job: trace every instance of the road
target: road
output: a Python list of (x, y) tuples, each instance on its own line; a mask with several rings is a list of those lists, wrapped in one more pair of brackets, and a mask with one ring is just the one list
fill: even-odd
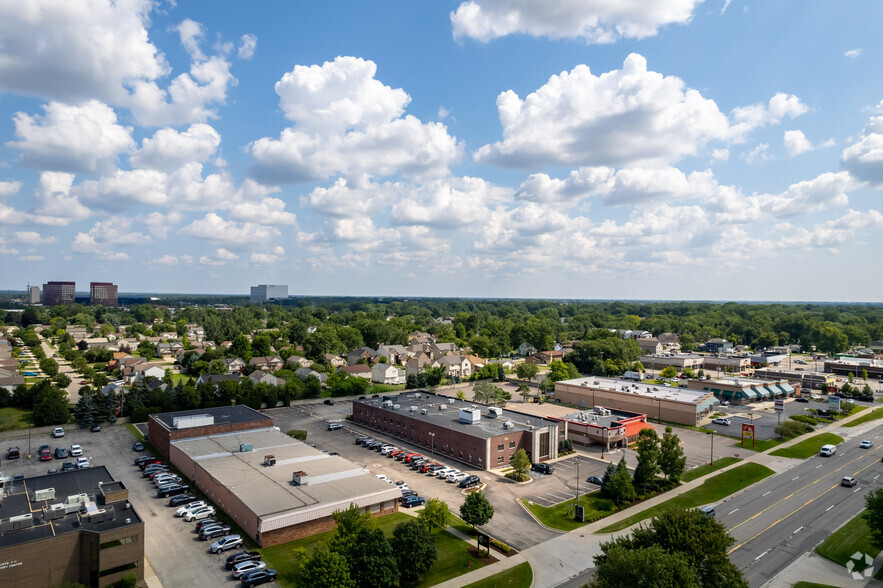
[[(730, 560), (741, 569), (752, 587), (760, 586), (781, 571), (802, 554), (813, 549), (837, 528), (864, 509), (864, 495), (870, 490), (879, 488), (883, 474), (883, 425), (874, 428), (860, 438), (873, 440), (875, 444), (872, 449), (859, 449), (857, 437), (839, 444), (837, 455), (827, 458), (815, 456), (715, 506), (718, 519), (726, 526), (736, 542), (730, 553)], [(842, 487), (839, 482), (843, 476), (853, 476), (859, 481), (855, 487)]]

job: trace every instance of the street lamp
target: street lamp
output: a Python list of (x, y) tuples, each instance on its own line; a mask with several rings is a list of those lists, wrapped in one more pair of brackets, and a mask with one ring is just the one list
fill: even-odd
[(580, 495), (579, 490), (579, 478), (580, 480), (579, 468), (580, 460), (578, 455), (576, 458), (576, 501), (578, 504)]
[(604, 457), (604, 453), (606, 436), (607, 427), (605, 426), (603, 427), (602, 428), (602, 441), (601, 458), (603, 461)]
[(710, 465), (713, 465), (713, 448), (714, 430), (710, 430), (712, 431), (706, 433), (707, 435), (710, 434), (711, 436), (711, 450), (710, 461)]

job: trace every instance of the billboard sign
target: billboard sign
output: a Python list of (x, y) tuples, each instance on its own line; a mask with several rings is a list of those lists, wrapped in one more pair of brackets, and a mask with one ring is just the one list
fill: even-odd
[(755, 426), (751, 424), (742, 423), (742, 438), (741, 443), (744, 448), (744, 442), (746, 437), (750, 438), (752, 443), (752, 447), (756, 446), (755, 445)]
[(776, 399), (774, 405), (775, 403), (775, 407), (774, 410), (779, 413), (785, 412), (784, 411), (784, 400), (782, 399)]

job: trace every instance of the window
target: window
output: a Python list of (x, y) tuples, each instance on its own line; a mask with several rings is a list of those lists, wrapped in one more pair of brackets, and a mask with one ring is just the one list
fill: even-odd
[(497, 461), (498, 465), (499, 464), (503, 463), (504, 459), (505, 458), (501, 455), (502, 456), (498, 456)]
[(515, 448), (515, 444), (516, 445), (514, 441), (509, 441), (509, 449), (511, 449)]
[(497, 445), (497, 450), (499, 451), (503, 451), (504, 449), (504, 445), (505, 444), (501, 443)]
[(102, 571), (98, 574), (102, 577), (134, 569), (138, 567), (138, 562), (132, 562), (119, 566)]
[(508, 461), (511, 462), (513, 460), (514, 456), (514, 454), (510, 454), (508, 458)]
[(116, 540), (100, 544), (100, 549), (104, 550), (109, 548), (133, 543), (137, 542), (137, 536), (130, 536), (132, 537), (127, 537), (120, 540)]

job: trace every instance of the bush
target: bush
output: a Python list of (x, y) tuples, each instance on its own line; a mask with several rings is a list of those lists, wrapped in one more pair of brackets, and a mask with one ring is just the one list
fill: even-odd
[(801, 435), (813, 430), (813, 429), (810, 425), (792, 420), (788, 420), (775, 427), (775, 433), (783, 438), (788, 439)]
[(307, 438), (307, 431), (303, 430), (298, 430), (294, 429), (296, 430), (291, 430), (287, 431), (287, 435), (293, 438), (304, 442)]
[(803, 423), (810, 425), (818, 425), (819, 419), (806, 415), (790, 415), (790, 419)]
[(506, 544), (502, 542), (495, 539), (490, 540), (491, 545), (503, 553), (507, 554), (511, 552), (512, 548)]

